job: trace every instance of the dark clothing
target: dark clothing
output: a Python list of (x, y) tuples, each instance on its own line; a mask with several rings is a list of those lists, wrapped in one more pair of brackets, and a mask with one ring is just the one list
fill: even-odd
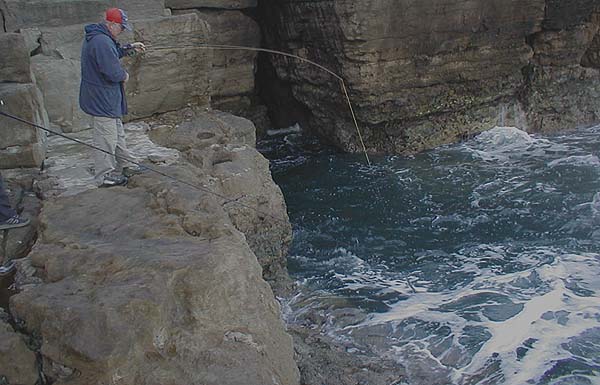
[(79, 101), (81, 109), (88, 114), (94, 116), (112, 118), (120, 118), (127, 113), (127, 107), (123, 83), (126, 78), (126, 72), (121, 65), (119, 59), (128, 54), (111, 35), (105, 24), (88, 24), (85, 28), (85, 37), (82, 48), (81, 59), (81, 81)]
[(0, 223), (18, 214), (12, 208), (10, 204), (9, 199), (4, 187), (4, 182), (2, 177), (0, 174)]

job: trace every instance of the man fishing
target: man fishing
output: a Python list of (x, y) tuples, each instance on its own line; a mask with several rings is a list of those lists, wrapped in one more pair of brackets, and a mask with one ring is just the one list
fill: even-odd
[(140, 172), (140, 168), (130, 161), (136, 161), (127, 148), (125, 140), (122, 118), (128, 112), (124, 89), (124, 85), (129, 79), (129, 75), (121, 65), (120, 58), (137, 53), (145, 51), (144, 43), (138, 42), (122, 46), (115, 40), (125, 30), (131, 31), (132, 27), (128, 22), (127, 14), (119, 8), (111, 8), (106, 11), (105, 19), (102, 23), (86, 25), (85, 30), (85, 37), (82, 48), (81, 59), (81, 81), (79, 102), (82, 110), (92, 116), (94, 145), (107, 152), (95, 151), (94, 155), (95, 171), (95, 177), (101, 187), (107, 187), (123, 185), (127, 183), (127, 176)]

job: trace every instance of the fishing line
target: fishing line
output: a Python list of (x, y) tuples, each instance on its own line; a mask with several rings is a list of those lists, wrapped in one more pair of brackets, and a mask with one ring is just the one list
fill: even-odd
[[(240, 202), (240, 198), (232, 199), (204, 187), (200, 186), (170, 175), (161, 171), (112, 153), (78, 139), (71, 137), (2, 111), (0, 111), (1, 115), (77, 143), (126, 161), (162, 176), (195, 189), (215, 196), (224, 200), (223, 205), (230, 203), (238, 205), (287, 224), (287, 220), (275, 216)], [(230, 50), (244, 50), (269, 53), (297, 59), (310, 64), (328, 73), (339, 80), (342, 91), (346, 100), (368, 165), (372, 166), (366, 148), (347, 89), (344, 79), (333, 71), (311, 60), (292, 54), (281, 51), (263, 48), (231, 45), (209, 44), (190, 45), (167, 47), (156, 47), (148, 46), (152, 50), (171, 50), (175, 48), (194, 48), (207, 49)]]
[(144, 169), (155, 173), (167, 178), (195, 189), (217, 197), (223, 199), (225, 202), (221, 204), (224, 205), (231, 203), (254, 211), (264, 216), (274, 219), (283, 223), (288, 224), (289, 222), (284, 219), (262, 211), (256, 208), (240, 202), (239, 200), (245, 196), (245, 195), (233, 199), (204, 187), (173, 176), (159, 170), (132, 160), (123, 156), (111, 153), (105, 150), (83, 141), (66, 135), (62, 133), (55, 131), (34, 123), (0, 110), (0, 115), (4, 116), (47, 132), (88, 147), (101, 152), (136, 165)]
[(371, 166), (371, 164), (361, 131), (359, 127), (344, 79), (339, 75), (331, 70), (311, 60), (292, 54), (281, 51), (263, 48), (232, 45), (210, 44), (199, 43), (201, 44), (187, 45), (181, 45), (166, 47), (152, 47), (151, 45), (147, 46), (150, 50), (170, 50), (180, 48), (194, 48), (207, 49), (230, 50), (244, 50), (269, 53), (297, 59), (317, 67), (338, 79), (345, 98), (351, 113), (352, 119), (355, 127), (368, 165)]

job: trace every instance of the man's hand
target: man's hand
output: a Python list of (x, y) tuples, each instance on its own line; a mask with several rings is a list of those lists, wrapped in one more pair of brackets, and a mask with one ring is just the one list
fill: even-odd
[(131, 46), (137, 53), (144, 52), (146, 51), (146, 47), (143, 43), (139, 42), (135, 42), (131, 44)]
[(126, 71), (126, 77), (124, 81), (125, 82), (127, 82), (129, 79), (129, 75)]

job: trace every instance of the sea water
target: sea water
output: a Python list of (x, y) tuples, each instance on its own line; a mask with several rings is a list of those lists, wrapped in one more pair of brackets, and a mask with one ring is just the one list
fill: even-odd
[(497, 127), (461, 144), (447, 146), (413, 156), (374, 157), (369, 167), (361, 155), (341, 154), (322, 148), (295, 131), (261, 143), (261, 149), (271, 160), (273, 176), (283, 190), (295, 233), (289, 256), (289, 271), (299, 284), (299, 293), (286, 305), (288, 322), (309, 322), (311, 313), (321, 315), (320, 331), (344, 343), (350, 351), (366, 351), (405, 366), (408, 375), (400, 384), (600, 384), (600, 158), (600, 127), (585, 129), (559, 136), (534, 136), (512, 127)]

